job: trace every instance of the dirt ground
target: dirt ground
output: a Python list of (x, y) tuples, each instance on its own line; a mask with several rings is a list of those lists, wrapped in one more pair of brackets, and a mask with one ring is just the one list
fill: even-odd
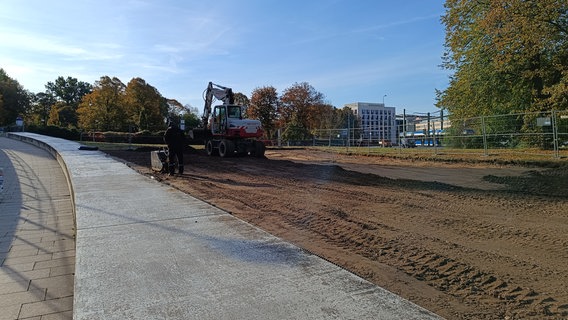
[(186, 153), (186, 173), (172, 177), (150, 171), (150, 151), (105, 151), (113, 156), (125, 160), (135, 169), (227, 211), (241, 219), (329, 260), (376, 284), (448, 319), (568, 319), (568, 168), (533, 168), (479, 164), (424, 162), (335, 154), (311, 150), (269, 149), (263, 159), (245, 157), (231, 158), (207, 157), (203, 152)]

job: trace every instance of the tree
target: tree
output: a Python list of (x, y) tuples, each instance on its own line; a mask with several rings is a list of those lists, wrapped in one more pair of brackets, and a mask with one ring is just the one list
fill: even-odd
[(309, 106), (308, 111), (306, 122), (306, 127), (312, 132), (316, 129), (333, 129), (337, 128), (337, 116), (335, 108), (331, 105), (323, 103), (320, 103)]
[(41, 92), (34, 95), (32, 95), (32, 99), (29, 111), (30, 117), (34, 118), (34, 123), (43, 126), (47, 125), (51, 109), (55, 105), (56, 101), (54, 97), (46, 92)]
[(58, 100), (63, 102), (67, 105), (72, 107), (76, 109), (77, 108), (82, 97), (87, 94), (91, 92), (92, 88), (91, 84), (86, 82), (78, 81), (78, 79), (70, 77), (65, 78), (60, 76), (53, 82), (49, 82), (45, 85), (48, 94), (52, 94)]
[(276, 89), (271, 86), (266, 87), (256, 88), (252, 93), (249, 107), (246, 113), (246, 117), (249, 118), (259, 119), (268, 138), (273, 137), (276, 126), (275, 121), (276, 121), (278, 102), (278, 97)]
[(144, 80), (140, 78), (133, 78), (127, 85), (125, 92), (125, 99), (127, 110), (127, 114), (129, 118), (136, 126), (138, 130), (152, 130), (163, 129), (165, 126), (165, 120), (168, 114), (168, 107), (167, 100), (160, 94), (158, 90), (149, 84)]
[(14, 124), (18, 116), (23, 116), (25, 122), (26, 120), (27, 108), (29, 107), (31, 94), (25, 90), (17, 81), (9, 77), (5, 71), (0, 67), (0, 125), (4, 126)]
[[(315, 128), (313, 117), (310, 117), (310, 112), (314, 111), (314, 106), (323, 105), (323, 94), (317, 91), (310, 85), (306, 82), (296, 83), (290, 87), (284, 90), (283, 94), (280, 99), (281, 103), (279, 110), (279, 114), (282, 128), (293, 122), (295, 127), (299, 127), (305, 129), (303, 132), (308, 132)], [(296, 133), (301, 131), (295, 130)], [(302, 138), (309, 138), (306, 136)]]
[(446, 90), (437, 92), (437, 106), (449, 110), (453, 118), (503, 113), (568, 109), (568, 12), (568, 5), (566, 1), (549, 0), (498, 0), (488, 1), (466, 0), (446, 0), (446, 14), (441, 18), (446, 28), (446, 51), (443, 58), (443, 68), (454, 71)]
[(133, 123), (128, 120), (124, 99), (126, 87), (119, 79), (115, 77), (111, 78), (107, 76), (103, 76), (99, 80), (95, 82), (92, 92), (84, 96), (77, 110), (79, 127), (87, 130), (122, 131), (127, 131)]
[(81, 100), (85, 95), (91, 92), (92, 88), (91, 84), (85, 82), (79, 81), (75, 78), (69, 77), (65, 78), (60, 76), (53, 82), (48, 82), (46, 85), (46, 94), (53, 96), (59, 102), (55, 111), (64, 111), (66, 115), (59, 115), (52, 109), (50, 113), (50, 117), (52, 116), (55, 118), (49, 119), (49, 123), (58, 124), (61, 126), (70, 126), (72, 127), (77, 126), (77, 115), (75, 114)]
[(47, 124), (62, 127), (70, 127), (72, 123), (77, 123), (77, 114), (75, 109), (61, 101), (57, 101), (51, 108), (50, 110), (48, 122)]
[(183, 119), (186, 128), (192, 128), (199, 127), (201, 121), (199, 117), (197, 108), (192, 107), (189, 105), (183, 105), (175, 99), (166, 99), (168, 106), (168, 112), (167, 119), (172, 120), (179, 123)]

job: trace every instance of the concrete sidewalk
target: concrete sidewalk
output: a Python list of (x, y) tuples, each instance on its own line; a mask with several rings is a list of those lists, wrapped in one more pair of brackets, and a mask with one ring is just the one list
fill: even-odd
[(72, 318), (75, 257), (74, 226), (74, 216), (69, 188), (60, 165), (49, 153), (32, 145), (14, 140), (0, 137), (0, 162), (5, 178), (4, 189), (0, 197), (0, 320), (27, 319), (59, 320)]
[(79, 143), (27, 133), (22, 133), (18, 137), (50, 150), (56, 155), (68, 172), (74, 195), (77, 227), (74, 319), (439, 319), (435, 315), (339, 267), (283, 241), (216, 208), (172, 188), (141, 175), (119, 162), (98, 151), (79, 150)]

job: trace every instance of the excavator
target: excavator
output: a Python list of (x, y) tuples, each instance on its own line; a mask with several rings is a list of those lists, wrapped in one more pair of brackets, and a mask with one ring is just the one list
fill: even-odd
[[(197, 131), (203, 131), (206, 153), (210, 156), (217, 155), (221, 157), (230, 157), (236, 155), (248, 155), (258, 157), (264, 157), (265, 151), (265, 144), (260, 140), (264, 133), (261, 124), (259, 120), (243, 119), (243, 107), (234, 103), (233, 89), (209, 82), (204, 94), (205, 105), (202, 120), (204, 128), (198, 128), (192, 129), (189, 133), (190, 136), (196, 136)], [(212, 107), (213, 103), (215, 99), (222, 101), (222, 104)]]

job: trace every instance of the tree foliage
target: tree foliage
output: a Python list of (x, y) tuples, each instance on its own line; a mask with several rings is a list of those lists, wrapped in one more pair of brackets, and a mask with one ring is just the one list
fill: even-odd
[(18, 116), (22, 116), (27, 123), (27, 108), (30, 102), (30, 93), (25, 90), (18, 82), (17, 80), (10, 78), (4, 70), (0, 67), (0, 126), (9, 125), (14, 124)]
[(66, 127), (76, 127), (78, 124), (78, 116), (76, 113), (77, 109), (82, 98), (92, 90), (92, 85), (69, 76), (66, 78), (60, 76), (53, 82), (48, 82), (46, 85), (46, 90), (45, 94), (54, 98), (57, 103), (50, 108), (48, 124), (56, 125)]
[(54, 97), (50, 94), (43, 92), (31, 95), (31, 103), (28, 110), (29, 119), (32, 123), (36, 125), (43, 126), (47, 125), (51, 109), (55, 105), (56, 101)]
[(257, 88), (251, 93), (250, 105), (245, 115), (249, 118), (259, 119), (263, 127), (268, 138), (272, 138), (274, 135), (276, 127), (277, 111), (279, 101), (276, 88), (269, 86)]
[(566, 1), (550, 0), (494, 0), (490, 1), (468, 0), (446, 0), (446, 14), (441, 18), (446, 28), (445, 54), (443, 58), (443, 67), (454, 72), (446, 90), (437, 92), (438, 107), (447, 109), (455, 117), (466, 117), (490, 114), (568, 109), (568, 5)]
[(292, 84), (292, 86), (284, 90), (283, 95), (281, 96), (279, 109), (280, 125), (285, 128), (288, 124), (294, 124), (294, 126), (304, 128), (308, 132), (316, 128), (316, 124), (315, 117), (310, 113), (324, 105), (323, 98), (324, 98), (323, 94), (317, 91), (310, 85), (306, 82)]
[(92, 88), (91, 84), (84, 82), (72, 77), (65, 78), (60, 76), (53, 82), (48, 82), (45, 87), (47, 93), (55, 97), (58, 101), (62, 101), (67, 105), (77, 109), (79, 103), (83, 96), (91, 92)]
[(155, 130), (163, 128), (168, 114), (168, 107), (167, 100), (161, 95), (157, 89), (149, 84), (144, 80), (140, 78), (133, 78), (127, 85), (125, 92), (126, 113), (130, 121), (132, 121), (138, 130)]
[(77, 111), (79, 115), (79, 127), (87, 130), (120, 131), (126, 131), (133, 122), (128, 119), (124, 102), (124, 98), (126, 87), (119, 79), (115, 77), (111, 78), (107, 76), (103, 76), (99, 80), (95, 82), (92, 92), (84, 96)]

